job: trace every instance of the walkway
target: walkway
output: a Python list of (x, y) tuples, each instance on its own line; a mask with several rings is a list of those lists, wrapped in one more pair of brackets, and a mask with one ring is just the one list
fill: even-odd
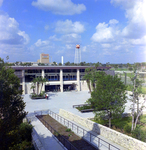
[[(94, 116), (93, 112), (85, 113), (81, 113), (76, 109), (72, 107), (74, 105), (83, 104), (87, 101), (86, 100), (90, 98), (90, 94), (86, 91), (82, 91), (78, 92), (72, 91), (74, 92), (68, 92), (60, 93), (62, 92), (53, 93), (49, 93), (49, 98), (48, 100), (44, 99), (34, 100), (30, 99), (29, 95), (25, 95), (24, 98), (25, 103), (26, 101), (26, 105), (25, 109), (28, 113), (28, 117), (32, 117), (32, 123), (44, 146), (44, 149), (51, 150), (58, 150), (62, 149), (62, 148), (54, 138), (51, 137), (53, 136), (50, 131), (46, 130), (46, 128), (41, 124), (39, 120), (38, 120), (32, 115), (34, 112), (35, 111), (45, 110), (49, 109), (54, 112), (58, 114), (59, 113), (59, 109), (63, 109), (73, 113), (84, 118), (93, 118)], [(125, 113), (130, 112), (129, 108), (131, 103), (129, 101), (126, 106)], [(54, 146), (56, 147), (51, 147)]]

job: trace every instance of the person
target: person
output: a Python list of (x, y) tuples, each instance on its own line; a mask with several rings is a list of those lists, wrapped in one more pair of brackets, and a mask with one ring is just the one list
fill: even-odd
[(46, 99), (48, 99), (48, 94), (46, 94)]

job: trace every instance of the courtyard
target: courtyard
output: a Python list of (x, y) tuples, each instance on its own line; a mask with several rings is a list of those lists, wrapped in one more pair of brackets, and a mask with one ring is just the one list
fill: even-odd
[[(81, 91), (77, 92), (73, 91), (68, 91), (70, 92), (62, 92), (64, 93), (58, 92), (49, 92), (49, 100), (43, 99), (32, 100), (29, 95), (29, 94), (24, 95), (24, 100), (26, 103), (26, 105), (25, 110), (29, 113), (36, 111), (44, 110), (49, 109), (54, 112), (58, 114), (59, 113), (59, 109), (63, 109), (73, 113), (80, 116), (84, 118), (93, 118), (94, 116), (93, 112), (82, 113), (77, 110), (78, 109), (73, 108), (73, 105), (84, 104), (89, 97), (90, 99), (90, 93), (87, 92), (89, 91)], [(130, 107), (131, 103), (132, 104), (128, 99), (127, 101), (125, 111), (124, 113), (129, 113), (131, 112)], [(145, 107), (144, 112), (146, 112), (146, 108)], [(145, 105), (146, 107), (146, 102)], [(129, 99), (129, 96), (128, 97)]]

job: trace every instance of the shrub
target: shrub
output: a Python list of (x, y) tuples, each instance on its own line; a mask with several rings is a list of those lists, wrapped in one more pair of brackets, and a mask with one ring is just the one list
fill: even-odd
[(21, 123), (18, 130), (20, 131), (18, 131), (20, 136), (21, 136), (21, 139), (22, 141), (27, 140), (29, 143), (32, 139), (32, 136), (31, 135), (33, 126), (25, 122), (26, 123)]
[(70, 132), (71, 130), (72, 129), (68, 128), (67, 127), (66, 132)]
[(131, 124), (126, 124), (124, 127), (124, 131), (127, 133), (131, 133)]
[(136, 128), (133, 132), (132, 130), (132, 137), (133, 137), (144, 142), (146, 142), (146, 131), (145, 131), (140, 128)]

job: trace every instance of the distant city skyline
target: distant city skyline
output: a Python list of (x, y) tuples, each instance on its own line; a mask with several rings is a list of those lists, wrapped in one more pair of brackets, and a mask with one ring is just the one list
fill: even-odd
[(81, 54), (81, 61), (96, 63), (96, 62), (100, 62), (104, 64), (108, 62), (116, 64), (117, 63), (123, 63), (146, 62), (146, 0), (44, 0), (12, 0), (0, 0), (0, 57), (6, 60), (6, 56), (9, 56), (9, 62), (14, 62), (18, 61), (25, 62), (37, 62), (41, 53), (50, 54), (53, 63), (54, 61), (60, 64), (62, 55), (64, 58), (64, 62), (74, 62), (76, 44), (80, 44)]

